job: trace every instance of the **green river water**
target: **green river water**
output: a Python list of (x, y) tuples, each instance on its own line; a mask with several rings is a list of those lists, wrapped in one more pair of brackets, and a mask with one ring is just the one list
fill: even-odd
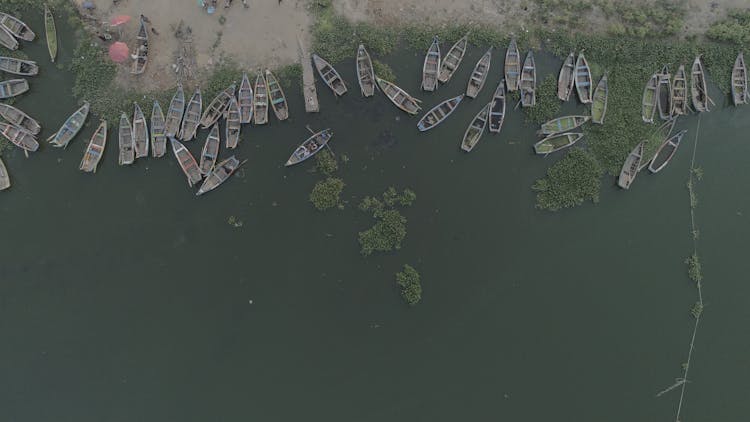
[[(617, 189), (611, 176), (605, 179), (600, 203), (554, 213), (536, 210), (530, 185), (561, 155), (533, 156), (534, 127), (524, 125), (521, 111), (511, 112), (499, 137), (486, 135), (471, 155), (459, 151), (460, 138), (472, 117), (490, 98), (500, 75), (501, 52), (496, 51), (490, 78), (478, 100), (466, 100), (447, 122), (425, 135), (416, 131), (416, 119), (397, 110), (381, 93), (363, 100), (356, 86), (353, 62), (338, 65), (351, 90), (337, 101), (325, 86), (317, 84), (322, 113), (305, 114), (298, 88), (289, 89), (290, 121), (243, 129), (238, 155), (249, 160), (239, 173), (216, 191), (196, 199), (170, 151), (163, 159), (141, 159), (133, 167), (117, 167), (116, 134), (111, 130), (104, 158), (96, 175), (80, 173), (77, 166), (98, 120), (91, 115), (83, 132), (64, 150), (43, 146), (27, 160), (18, 149), (3, 154), (14, 186), (0, 195), (0, 421), (461, 421), (673, 421), (680, 391), (654, 397), (681, 375), (694, 323), (689, 311), (697, 296), (683, 261), (692, 251), (687, 181), (698, 116), (677, 123), (689, 131), (673, 162), (659, 175), (642, 174), (628, 192)], [(706, 172), (696, 187), (706, 309), (698, 333), (682, 415), (682, 421), (742, 421), (750, 411), (749, 261), (745, 255), (750, 234), (749, 156), (750, 108), (727, 108), (723, 95), (712, 93), (720, 106), (701, 117), (696, 161)], [(338, 173), (345, 181), (346, 209), (320, 213), (309, 204), (307, 195), (320, 175), (311, 173), (312, 162), (287, 169), (282, 166), (296, 145), (307, 136), (305, 125), (334, 128), (333, 150), (349, 158)], [(355, 206), (363, 196), (378, 194), (390, 186), (414, 189), (419, 199), (405, 211), (409, 233), (400, 251), (363, 258), (356, 236), (373, 222)], [(45, 140), (77, 106), (71, 95), (72, 75), (49, 65), (44, 44), (38, 40), (21, 48), (42, 65), (41, 75), (30, 80), (31, 91), (15, 104), (43, 122)], [(474, 45), (455, 79), (432, 95), (418, 93), (421, 55), (401, 53), (386, 59), (398, 76), (397, 84), (424, 100), (424, 109), (463, 91), (472, 66), (485, 50)], [(423, 301), (411, 309), (400, 299), (393, 275), (407, 262), (422, 273)], [(558, 70), (558, 60), (539, 54), (540, 78)], [(61, 40), (60, 63), (71, 62), (72, 40)], [(188, 146), (197, 155), (206, 133)], [(227, 223), (230, 215), (243, 222), (240, 228)], [(571, 102), (562, 113), (576, 110)]]

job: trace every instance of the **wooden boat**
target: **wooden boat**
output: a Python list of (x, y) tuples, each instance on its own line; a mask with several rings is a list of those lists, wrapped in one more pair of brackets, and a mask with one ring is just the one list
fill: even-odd
[(236, 99), (232, 97), (229, 103), (226, 114), (226, 124), (225, 129), (226, 147), (230, 149), (236, 148), (238, 144), (241, 128), (241, 116), (238, 103)]
[(731, 90), (734, 105), (747, 104), (748, 99), (747, 70), (742, 51), (740, 52), (737, 57), (732, 70)]
[(551, 135), (534, 144), (533, 148), (536, 154), (545, 155), (570, 147), (583, 137), (583, 133), (565, 133), (561, 134), (557, 134)]
[(155, 159), (161, 157), (166, 153), (167, 144), (166, 146), (167, 137), (165, 127), (166, 127), (164, 114), (158, 101), (154, 101), (151, 117), (150, 133), (151, 137), (150, 139), (152, 155)]
[(0, 57), (0, 71), (4, 71), (4, 72), (22, 76), (32, 76), (37, 75), (39, 69), (37, 65), (34, 61), (17, 59), (18, 58), (6, 57)]
[(536, 97), (535, 93), (536, 89), (536, 70), (534, 57), (532, 51), (529, 51), (524, 61), (523, 67), (521, 75), (520, 85), (521, 103), (522, 107), (533, 107), (536, 103)]
[(626, 159), (621, 170), (618, 180), (618, 186), (624, 189), (628, 189), (636, 177), (638, 173), (644, 150), (645, 140), (636, 146), (630, 153)]
[(41, 127), (38, 122), (22, 111), (8, 104), (0, 103), (0, 117), (1, 117), (10, 123), (23, 129), (35, 135), (39, 133), (41, 129)]
[(472, 120), (464, 135), (461, 145), (461, 149), (469, 153), (474, 148), (481, 138), (487, 123), (489, 111), (492, 104), (488, 102)]
[(174, 136), (179, 133), (181, 124), (185, 110), (185, 100), (184, 91), (182, 85), (178, 82), (177, 90), (171, 99), (165, 121), (164, 130), (166, 136)]
[(332, 65), (316, 54), (312, 55), (313, 62), (321, 78), (328, 87), (333, 91), (335, 95), (340, 96), (344, 95), (347, 91), (345, 83), (339, 74)]
[(46, 40), (50, 57), (52, 62), (55, 63), (58, 47), (57, 35), (56, 26), (53, 15), (45, 3), (44, 17), (45, 23), (45, 28)]
[(135, 57), (132, 65), (131, 74), (142, 74), (145, 70), (148, 60), (148, 51), (149, 47), (148, 42), (148, 33), (143, 16), (141, 16), (138, 33), (136, 38), (137, 46), (136, 50), (133, 56)]
[(12, 80), (0, 81), (0, 99), (5, 99), (20, 95), (28, 91), (29, 89), (29, 85), (25, 79), (10, 79)]
[(468, 34), (467, 34), (456, 42), (449, 50), (441, 62), (440, 71), (438, 78), (439, 82), (446, 83), (450, 80), (463, 60), (467, 48), (468, 40)]
[(298, 147), (294, 151), (284, 166), (291, 166), (306, 160), (314, 155), (324, 148), (333, 136), (331, 129), (325, 129), (316, 133), (315, 133), (307, 139)]
[(670, 162), (677, 150), (686, 131), (684, 130), (667, 139), (661, 144), (649, 165), (648, 168), (651, 173), (657, 173), (663, 169)]
[(193, 139), (197, 131), (201, 116), (202, 106), (202, 96), (199, 87), (194, 93), (186, 107), (180, 131), (180, 138), (184, 141), (189, 141)]
[(402, 110), (413, 115), (417, 114), (421, 108), (418, 103), (421, 102), (402, 89), (389, 81), (386, 81), (376, 76), (377, 83), (380, 88), (391, 101), (395, 105)]
[(671, 76), (666, 65), (658, 75), (657, 98), (658, 109), (661, 120), (670, 120), (672, 108), (671, 101)]
[(198, 165), (195, 159), (189, 151), (184, 145), (174, 138), (170, 136), (170, 141), (172, 146), (173, 152), (183, 172), (187, 178), (189, 186), (193, 186), (200, 182), (202, 178), (202, 175)]
[(148, 156), (149, 144), (149, 136), (147, 124), (145, 117), (141, 109), (136, 102), (134, 106), (133, 125), (133, 129), (132, 133), (135, 150), (135, 159)]
[(255, 85), (253, 118), (256, 125), (266, 124), (268, 121), (268, 98), (267, 91), (268, 91), (265, 79), (262, 74), (259, 73), (256, 78)]
[(35, 37), (34, 32), (22, 21), (6, 13), (0, 12), (0, 25), (17, 38), (26, 41), (33, 41)]
[(438, 83), (438, 78), (440, 71), (440, 54), (439, 41), (437, 36), (435, 36), (430, 47), (429, 48), (424, 60), (422, 76), (422, 83), (421, 87), (425, 91), (433, 92), (437, 87)]
[(243, 73), (242, 81), (238, 91), (238, 102), (241, 118), (240, 120), (242, 124), (251, 123), (253, 112), (253, 90), (246, 73)]
[(119, 156), (118, 161), (119, 165), (129, 165), (134, 163), (135, 157), (135, 151), (133, 139), (132, 126), (126, 114), (127, 113), (122, 113), (120, 120), (118, 133), (119, 149)]
[(565, 60), (560, 71), (558, 79), (558, 98), (562, 101), (568, 101), (573, 89), (575, 81), (575, 53), (571, 52)]
[(457, 107), (465, 96), (462, 93), (461, 95), (445, 100), (427, 112), (420, 120), (417, 125), (418, 129), (421, 131), (426, 131), (435, 127), (448, 117)]
[(213, 168), (218, 157), (220, 146), (220, 140), (219, 125), (217, 122), (211, 129), (203, 147), (200, 159), (200, 170), (203, 175), (207, 175)]
[(503, 78), (497, 87), (492, 100), (489, 115), (488, 130), (492, 133), (499, 133), (504, 121), (506, 108), (505, 89), (505, 81)]
[(365, 97), (370, 97), (374, 95), (375, 87), (375, 77), (373, 64), (370, 56), (363, 44), (359, 44), (356, 60), (356, 67), (359, 85), (360, 85), (362, 95)]
[(3, 161), (0, 158), (0, 191), (7, 189), (11, 186), (10, 178), (5, 165)]
[(600, 80), (594, 92), (591, 112), (592, 118), (592, 122), (598, 124), (603, 124), (607, 109), (608, 99), (608, 83), (607, 74), (605, 73)]
[(687, 83), (684, 65), (680, 65), (672, 81), (671, 97), (672, 113), (673, 116), (685, 115), (688, 111), (687, 96)]
[(648, 148), (652, 144), (659, 146), (671, 137), (673, 129), (677, 121), (676, 117), (664, 122), (664, 123), (650, 134), (644, 142), (644, 150), (639, 168), (638, 169), (639, 172), (648, 166), (655, 156), (658, 148)]
[(579, 127), (592, 118), (590, 116), (576, 115), (559, 117), (542, 124), (538, 134), (543, 135), (550, 135), (564, 132), (568, 132)]
[(229, 103), (230, 99), (234, 97), (235, 89), (235, 84), (232, 84), (214, 98), (205, 110), (201, 118), (201, 126), (204, 128), (208, 128), (218, 121), (220, 117), (224, 114)]
[(0, 45), (10, 50), (17, 50), (19, 45), (18, 42), (14, 36), (4, 28), (5, 27), (0, 26)]
[(693, 108), (696, 112), (702, 112), (709, 111), (709, 107), (708, 103), (710, 100), (708, 96), (707, 84), (704, 70), (701, 61), (700, 56), (697, 56), (692, 64), (691, 73), (691, 93)]
[(466, 94), (469, 98), (474, 98), (478, 95), (485, 83), (490, 69), (491, 59), (491, 52), (492, 48), (490, 48), (480, 59), (475, 66), (468, 83)]
[(102, 157), (106, 145), (107, 135), (107, 120), (102, 120), (99, 126), (92, 136), (79, 166), (79, 170), (86, 172), (96, 172), (98, 164)]
[(244, 162), (240, 162), (234, 155), (217, 164), (213, 171), (208, 175), (196, 194), (198, 196), (206, 193), (216, 188), (228, 179)]
[(268, 68), (265, 73), (266, 77), (266, 82), (268, 89), (269, 100), (274, 113), (279, 121), (286, 120), (289, 116), (288, 104), (282, 88), (278, 80)]
[(592, 78), (590, 68), (582, 50), (579, 54), (576, 62), (575, 85), (578, 96), (581, 103), (587, 104), (592, 102)]
[(30, 132), (8, 123), (0, 122), (0, 133), (12, 143), (25, 151), (33, 152), (38, 149), (39, 145), (35, 137)]
[(507, 90), (510, 92), (518, 90), (520, 84), (521, 68), (521, 62), (519, 50), (518, 50), (515, 37), (514, 36), (511, 40), (507, 50), (505, 58), (504, 71)]
[(65, 148), (69, 143), (78, 133), (84, 124), (90, 109), (89, 103), (84, 103), (81, 107), (72, 114), (65, 122), (59, 130), (48, 139), (48, 140), (52, 146)]
[(643, 93), (642, 106), (642, 118), (645, 123), (653, 123), (654, 116), (657, 108), (657, 87), (659, 78), (657, 74), (653, 74), (647, 83)]

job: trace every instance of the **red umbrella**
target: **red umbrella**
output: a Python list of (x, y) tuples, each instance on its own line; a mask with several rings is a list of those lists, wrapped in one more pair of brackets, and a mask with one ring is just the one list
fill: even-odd
[(109, 51), (109, 56), (113, 61), (118, 63), (126, 61), (130, 57), (129, 53), (129, 49), (126, 43), (120, 42), (115, 42), (110, 46)]
[(126, 23), (130, 21), (131, 17), (127, 15), (117, 15), (110, 20), (110, 25), (113, 26), (118, 26)]

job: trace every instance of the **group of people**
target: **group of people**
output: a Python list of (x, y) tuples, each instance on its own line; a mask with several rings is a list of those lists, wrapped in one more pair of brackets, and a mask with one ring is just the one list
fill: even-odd
[[(213, 14), (215, 11), (217, 6), (218, 0), (198, 0), (200, 5), (206, 10), (208, 14)], [(224, 0), (224, 8), (228, 8), (231, 6), (232, 0)], [(247, 0), (242, 0), (243, 5), (246, 9), (249, 7)]]

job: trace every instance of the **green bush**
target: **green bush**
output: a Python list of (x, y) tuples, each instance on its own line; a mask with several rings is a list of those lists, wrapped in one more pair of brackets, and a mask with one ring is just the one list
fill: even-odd
[(421, 300), (422, 288), (420, 281), (420, 275), (414, 268), (407, 264), (406, 263), (402, 272), (398, 272), (396, 275), (396, 282), (401, 288), (401, 296), (411, 306), (416, 305)]
[(736, 9), (729, 12), (726, 19), (712, 23), (710, 27), (706, 33), (707, 37), (716, 41), (733, 43), (739, 45), (745, 45), (750, 44), (750, 9)]

